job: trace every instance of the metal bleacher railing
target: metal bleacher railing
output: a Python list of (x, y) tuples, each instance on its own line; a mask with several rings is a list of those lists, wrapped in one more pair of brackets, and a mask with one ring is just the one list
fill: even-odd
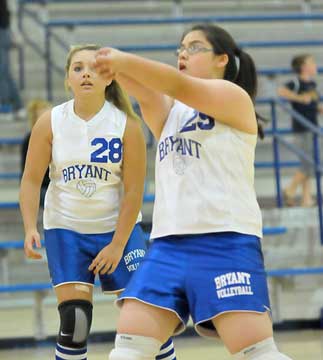
[[(323, 170), (320, 159), (320, 138), (323, 134), (322, 129), (318, 126), (315, 125), (303, 116), (295, 111), (289, 108), (284, 101), (278, 99), (272, 100), (271, 107), (272, 134), (273, 136), (273, 147), (274, 169), (276, 184), (276, 200), (278, 208), (283, 206), (283, 202), (280, 183), (281, 181), (281, 176), (280, 171), (281, 167), (279, 145), (282, 145), (297, 156), (299, 158), (311, 164), (313, 167), (316, 183), (316, 191), (320, 237), (321, 244), (323, 245), (323, 224), (322, 201), (321, 178)], [(299, 123), (304, 126), (307, 130), (313, 134), (313, 150), (312, 154), (305, 153), (294, 145), (286, 141), (279, 132), (277, 126), (277, 119), (276, 106), (278, 106), (288, 113)]]
[[(322, 168), (320, 164), (318, 136), (322, 133), (319, 127), (315, 126), (300, 115), (287, 108), (285, 103), (280, 100), (275, 100), (271, 99), (272, 113), (272, 128), (271, 132), (273, 136), (274, 169), (276, 177), (277, 195), (277, 205), (282, 206), (280, 187), (280, 168), (284, 166), (279, 157), (279, 143), (285, 146), (298, 156), (310, 162), (313, 166), (315, 170), (317, 184), (318, 206), (321, 240), (322, 242), (322, 207), (320, 183)], [(0, 293), (34, 292), (34, 336), (37, 341), (46, 338), (46, 332), (44, 323), (43, 302), (51, 287), (50, 283), (13, 284), (9, 284), (8, 263), (8, 251), (12, 249), (23, 249), (23, 240), (13, 240), (0, 243), (0, 267), (2, 271), (2, 285), (0, 287)], [(308, 154), (302, 153), (299, 149), (285, 141), (277, 128), (276, 106), (280, 106), (293, 115), (296, 119), (313, 132), (314, 150), (313, 160)], [(319, 275), (323, 273), (323, 267), (316, 267), (314, 268), (293, 268), (275, 269), (267, 270), (267, 275), (272, 281), (272, 303), (275, 310), (274, 315), (274, 320), (277, 324), (282, 321), (281, 308), (282, 289), (285, 278), (301, 275)], [(266, 227), (263, 229), (264, 235), (282, 235), (288, 230), (284, 227)], [(18, 209), (19, 205), (15, 202), (9, 202), (5, 203), (0, 203), (0, 209)], [(154, 194), (145, 194), (144, 201), (149, 202), (154, 200)], [(267, 163), (260, 164), (262, 168)], [(148, 233), (146, 235), (148, 240)], [(289, 166), (289, 164), (284, 165)]]
[[(231, 16), (214, 16), (174, 17), (170, 16), (166, 17), (139, 18), (135, 17), (127, 18), (120, 18), (93, 20), (95, 19), (59, 20), (48, 21), (48, 17), (45, 15), (40, 16), (38, 11), (28, 9), (28, 4), (37, 4), (46, 5), (55, 2), (64, 3), (72, 3), (76, 0), (61, 0), (57, 1), (49, 0), (20, 0), (18, 17), (19, 27), (24, 37), (26, 44), (30, 45), (36, 52), (46, 63), (46, 79), (47, 95), (50, 100), (52, 99), (52, 76), (53, 70), (63, 74), (63, 69), (58, 66), (52, 61), (51, 50), (51, 41), (56, 41), (63, 49), (68, 49), (69, 45), (54, 32), (55, 29), (63, 28), (74, 29), (75, 27), (112, 26), (132, 25), (151, 26), (162, 24), (184, 24), (203, 21), (216, 22), (254, 22), (309, 21), (323, 21), (323, 13), (309, 14), (302, 14), (298, 13), (294, 14), (273, 15)], [(266, 41), (240, 42), (239, 45), (244, 48), (293, 47), (320, 46), (323, 44), (323, 40), (312, 39), (314, 40)], [(40, 27), (44, 29), (45, 45), (45, 50), (34, 41), (33, 41), (25, 30), (23, 21), (24, 17), (28, 17), (35, 21)], [(139, 52), (152, 51), (171, 51), (176, 49), (179, 44), (157, 44), (143, 46), (133, 45), (123, 46), (118, 48), (128, 51), (135, 51)], [(258, 71), (258, 75), (272, 75), (291, 74), (291, 68), (263, 68)], [(272, 106), (273, 103), (271, 98), (257, 99), (257, 104), (266, 104)], [(298, 166), (298, 162), (281, 162), (281, 167), (291, 167)], [(273, 167), (273, 162), (262, 162), (254, 165), (257, 167)], [(276, 129), (279, 134), (291, 134), (291, 129)], [(182, 1), (168, 0), (176, 5), (182, 3)], [(266, 135), (272, 135), (272, 129), (266, 129)], [(323, 74), (323, 67), (319, 67), (318, 72)], [(97, 2), (104, 2), (99, 0), (94, 0)], [(46, 6), (41, 7), (46, 10)]]
[[(24, 245), (24, 240), (15, 240), (17, 241), (0, 242), (0, 260), (1, 278), (0, 293), (12, 293), (33, 292), (34, 298), (34, 307), (33, 305), (34, 313), (34, 338), (37, 340), (43, 340), (47, 337), (44, 316), (44, 300), (47, 296), (52, 288), (51, 282), (10, 284), (8, 280), (8, 268), (9, 268), (7, 255), (9, 250), (18, 249), (23, 249)], [(287, 229), (284, 227), (272, 227), (268, 228), (264, 228), (263, 231), (264, 235), (277, 235), (286, 233)], [(8, 203), (6, 204), (0, 204), (0, 210), (8, 207), (13, 208), (17, 207), (18, 203)], [(280, 306), (279, 302), (280, 296), (279, 294), (280, 288), (277, 287), (274, 298), (277, 299), (277, 306)], [(273, 274), (273, 276), (280, 277), (285, 275), (278, 273), (277, 274)], [(149, 233), (145, 233), (147, 242), (149, 238)], [(97, 281), (94, 286), (100, 286)], [(271, 275), (270, 270), (268, 274), (269, 278)], [(278, 314), (281, 312), (278, 309)]]
[[(72, 30), (78, 27), (93, 27), (102, 26), (109, 27), (129, 25), (138, 26), (152, 26), (164, 24), (184, 24), (200, 22), (235, 23), (269, 22), (314, 21), (323, 22), (323, 13), (303, 14), (299, 13), (258, 15), (214, 16), (169, 16), (144, 18), (140, 17), (104, 19), (66, 19), (48, 20), (48, 16), (39, 16), (39, 12), (28, 9), (28, 4), (40, 4), (45, 5), (51, 3), (51, 0), (20, 0), (18, 18), (19, 27), (26, 41), (44, 60), (46, 64), (46, 77), (47, 97), (51, 101), (53, 96), (52, 77), (53, 70), (63, 74), (63, 70), (52, 61), (51, 44), (54, 40), (61, 48), (68, 49), (69, 45), (59, 36), (55, 33), (55, 29), (65, 28)], [(301, 154), (293, 145), (289, 145), (282, 137), (283, 133), (291, 133), (291, 129), (278, 129), (276, 115), (277, 106), (290, 113), (281, 101), (267, 98), (257, 100), (257, 104), (267, 104), (271, 107), (272, 129), (268, 129), (265, 133), (273, 135), (273, 162), (258, 162), (254, 166), (264, 168), (274, 168), (276, 183), (276, 192), (277, 206), (282, 207), (282, 198), (280, 186), (280, 168), (298, 166), (298, 162), (280, 162), (278, 142), (290, 149), (294, 154), (315, 164), (315, 173), (317, 184), (317, 190), (321, 241), (323, 245), (323, 229), (321, 199), (321, 192), (319, 184), (320, 179), (319, 150), (319, 143), (317, 137), (321, 132), (318, 127), (315, 131), (312, 126), (308, 128), (315, 132), (313, 160), (305, 154)], [(247, 41), (238, 43), (243, 48), (294, 47), (317, 46), (323, 45), (323, 40), (307, 39), (308, 40), (270, 41)], [(45, 51), (34, 41), (25, 32), (23, 19), (28, 16), (44, 29), (44, 40)], [(124, 50), (141, 52), (148, 51), (168, 51), (177, 49), (177, 44), (157, 44), (144, 46), (132, 45), (118, 47)], [(272, 68), (258, 70), (259, 75), (268, 75), (287, 74), (291, 73), (291, 69), (283, 68)], [(60, 0), (61, 3), (75, 2), (72, 0)], [(318, 68), (319, 73), (323, 73), (323, 67)], [(178, 5), (182, 1), (172, 1)]]
[[(32, 47), (45, 63), (45, 71), (47, 98), (51, 101), (53, 97), (52, 80), (52, 75), (53, 71), (63, 74), (63, 69), (58, 66), (54, 63), (52, 53), (52, 41), (64, 49), (69, 49), (70, 44), (67, 43), (53, 30), (65, 28), (71, 31), (77, 27), (109, 27), (130, 25), (135, 26), (153, 26), (165, 24), (173, 25), (180, 24), (188, 24), (200, 22), (234, 23), (257, 22), (306, 21), (323, 21), (323, 13), (309, 14), (262, 15), (216, 16), (178, 16), (152, 17), (148, 19), (140, 17), (105, 19), (66, 19), (48, 20), (46, 15), (39, 16), (39, 12), (30, 10), (27, 5), (37, 3), (46, 4), (52, 1), (30, 0), (20, 0), (19, 4), (18, 21), (19, 28), (24, 37), (25, 43)], [(263, 48), (321, 46), (323, 45), (323, 40), (312, 39), (312, 40), (269, 41), (251, 41), (239, 42), (239, 46), (243, 48)], [(178, 44), (158, 44), (154, 45), (146, 45), (142, 46), (134, 45), (119, 46), (119, 49), (126, 51), (146, 52), (157, 51), (174, 51), (178, 46)], [(30, 37), (29, 33), (24, 26), (24, 20), (27, 17), (44, 30), (44, 49)], [(262, 75), (291, 74), (290, 68), (268, 69), (259, 69), (258, 73)], [(20, 70), (20, 78), (24, 79), (23, 59), (24, 55), (22, 49), (21, 53)], [(319, 68), (319, 72), (323, 72), (323, 68)], [(71, 2), (72, 0), (60, 1), (63, 2)]]

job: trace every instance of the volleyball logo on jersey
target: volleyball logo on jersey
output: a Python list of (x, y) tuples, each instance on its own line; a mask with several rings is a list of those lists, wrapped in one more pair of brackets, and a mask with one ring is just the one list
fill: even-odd
[[(98, 180), (103, 181), (109, 181), (109, 178), (112, 173), (104, 167), (97, 164), (75, 164), (62, 169), (62, 173), (64, 182), (67, 183), (71, 181), (77, 180), (76, 187), (79, 192), (85, 197), (89, 198), (96, 192)], [(102, 138), (94, 138), (90, 143), (93, 151), (90, 154), (90, 163), (97, 163), (106, 164), (110, 163), (114, 164), (122, 162), (122, 142), (120, 138), (113, 138), (109, 140)]]
[(175, 136), (169, 136), (160, 141), (158, 146), (159, 156), (159, 162), (163, 161), (169, 154), (173, 153), (173, 167), (175, 172), (179, 175), (183, 175), (189, 163), (189, 159), (192, 157), (200, 159), (202, 144), (195, 140), (183, 136), (184, 133), (188, 133), (194, 131), (204, 131), (213, 129), (215, 125), (215, 122), (213, 118), (195, 110), (193, 113), (176, 134)]
[(173, 168), (176, 174), (178, 175), (182, 175), (186, 172), (185, 171), (189, 164), (188, 160), (180, 155), (179, 153), (175, 152), (173, 156)]
[(231, 297), (235, 296), (248, 295), (252, 295), (254, 294), (252, 290), (251, 283), (251, 274), (244, 272), (229, 272), (214, 278), (216, 289), (216, 293), (219, 299)]
[(95, 193), (96, 189), (96, 184), (93, 180), (89, 179), (91, 180), (80, 180), (77, 184), (77, 188), (82, 195), (88, 198), (92, 196)]

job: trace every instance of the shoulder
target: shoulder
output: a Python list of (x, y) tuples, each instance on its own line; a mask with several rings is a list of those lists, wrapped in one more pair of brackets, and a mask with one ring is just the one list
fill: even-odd
[(127, 117), (128, 117), (126, 113), (120, 109), (111, 102), (106, 100), (103, 111), (103, 116), (102, 116), (100, 121), (102, 125), (102, 126), (106, 127), (107, 131), (116, 134), (121, 138), (124, 139), (125, 133), (127, 126), (128, 121)]
[(131, 151), (138, 151), (145, 143), (145, 139), (141, 121), (135, 118), (129, 116), (128, 115), (126, 124), (123, 138), (123, 142), (125, 146), (129, 149), (131, 148)]
[(36, 134), (43, 137), (43, 136), (49, 138), (47, 139), (51, 139), (52, 137), (51, 118), (51, 114), (52, 110), (50, 109), (46, 111), (39, 117), (39, 118), (33, 128), (32, 133), (32, 134)]
[(52, 107), (50, 111), (55, 118), (55, 115), (61, 113), (65, 113), (67, 114), (72, 108), (73, 110), (74, 99), (72, 99), (70, 100)]
[(116, 116), (120, 116), (125, 117), (127, 116), (125, 112), (117, 107), (113, 102), (106, 100), (104, 106), (104, 111), (107, 113), (114, 114)]
[(137, 136), (143, 133), (141, 121), (137, 119), (126, 115), (126, 120), (125, 133), (125, 137), (132, 137)]
[(246, 90), (237, 84), (227, 80), (221, 79), (210, 80), (210, 85), (218, 89), (217, 94), (218, 92), (220, 98), (227, 104), (229, 104), (230, 109), (232, 106), (233, 102), (238, 108), (242, 106), (244, 109), (247, 107), (254, 109), (253, 101), (252, 101), (251, 97)]
[(128, 116), (125, 130), (123, 138), (123, 144), (124, 164), (127, 164), (127, 168), (135, 168), (144, 165), (146, 161), (146, 144), (144, 135), (141, 124), (141, 121), (135, 118)]
[(126, 126), (127, 116), (126, 112), (120, 109), (114, 104), (111, 102), (106, 100), (103, 110), (104, 112), (104, 116), (109, 118), (109, 122), (114, 124), (115, 126), (120, 127), (120, 126), (124, 128)]
[(48, 109), (43, 113), (42, 114), (39, 118), (34, 126), (34, 128), (37, 127), (45, 127), (50, 125), (51, 117), (51, 115), (52, 109)]

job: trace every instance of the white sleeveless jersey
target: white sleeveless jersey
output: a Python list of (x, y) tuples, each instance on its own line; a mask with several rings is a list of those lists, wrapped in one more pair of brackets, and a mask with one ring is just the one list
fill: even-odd
[(155, 201), (153, 217), (153, 226), (151, 238), (180, 234), (198, 234), (216, 232), (232, 231), (262, 237), (262, 219), (254, 188), (254, 156), (257, 136), (245, 133), (225, 125), (208, 116), (193, 109), (182, 103), (175, 101), (163, 129), (157, 148), (155, 173)]
[[(68, 229), (83, 233), (103, 233), (115, 230), (123, 194), (122, 165), (123, 155), (123, 139), (127, 118), (125, 114), (107, 101), (100, 111), (89, 121), (84, 121), (74, 113), (74, 99), (53, 108), (51, 115), (51, 123), (53, 136), (52, 147), (52, 158), (50, 166), (50, 183), (45, 198), (44, 229), (61, 228)], [(141, 219), (140, 213), (137, 221)]]

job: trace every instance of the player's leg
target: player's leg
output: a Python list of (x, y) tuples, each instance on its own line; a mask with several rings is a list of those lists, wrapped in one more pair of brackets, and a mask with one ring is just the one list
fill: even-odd
[(110, 356), (111, 359), (151, 359), (163, 357), (170, 360), (175, 358), (173, 347), (169, 340), (170, 335), (181, 331), (188, 319), (188, 305), (184, 295), (185, 272), (187, 266), (186, 255), (166, 239), (159, 239), (154, 242), (124, 291), (118, 300), (118, 304), (122, 305), (115, 347)]
[(92, 320), (92, 295), (94, 279), (94, 274), (88, 271), (87, 267), (90, 265), (96, 250), (96, 244), (86, 235), (72, 231), (63, 229), (53, 229), (51, 230), (45, 230), (45, 239), (48, 264), (50, 273), (58, 301), (58, 309), (60, 317), (60, 325), (57, 339), (56, 352), (56, 360), (65, 360), (73, 358), (75, 360), (87, 360), (87, 342)]
[[(115, 342), (115, 347), (110, 354), (109, 359), (112, 360), (153, 360), (159, 353), (163, 343), (174, 333), (180, 322), (179, 318), (176, 314), (168, 310), (146, 304), (137, 300), (126, 299), (121, 309), (120, 317), (118, 323), (117, 330), (117, 334)], [(173, 359), (174, 357), (171, 352), (168, 359)]]
[(71, 359), (71, 355), (74, 360), (83, 360), (87, 359), (87, 341), (91, 326), (92, 320), (92, 297), (93, 287), (89, 285), (73, 283), (74, 284), (66, 284), (56, 287), (55, 290), (58, 301), (58, 309), (60, 317), (60, 326), (57, 339), (56, 350), (56, 360), (66, 360)]
[[(187, 293), (191, 314), (197, 330), (202, 335), (212, 337), (219, 335), (230, 352), (240, 357), (242, 351), (245, 357), (252, 353), (257, 355), (255, 358), (244, 357), (241, 359), (268, 359), (266, 358), (258, 357), (262, 352), (270, 354), (274, 351), (277, 359), (288, 359), (281, 356), (272, 343), (272, 324), (269, 314), (270, 306), (260, 241), (259, 237), (231, 232), (224, 232), (215, 234), (201, 235), (197, 239), (187, 240), (187, 247), (194, 246), (195, 251), (190, 260), (190, 269), (187, 282)], [(254, 353), (252, 345), (257, 349)], [(256, 346), (257, 342), (262, 344)]]
[[(174, 345), (173, 341), (171, 337), (169, 337), (167, 341), (163, 342), (158, 352), (155, 357), (156, 360), (176, 360), (176, 354)], [(129, 312), (138, 310), (131, 308), (131, 306), (129, 306)], [(127, 302), (130, 301), (130, 302), (133, 300), (125, 300), (126, 306), (127, 307), (128, 306)], [(127, 322), (126, 315), (124, 321), (126, 324)], [(121, 292), (116, 294), (119, 295), (117, 296), (121, 295)], [(177, 324), (178, 322), (178, 317), (177, 319)], [(127, 331), (131, 331), (129, 330), (127, 329)], [(119, 322), (121, 323), (120, 319)], [(162, 324), (159, 325), (162, 326)]]
[[(162, 344), (155, 358), (157, 360), (176, 360), (176, 354), (173, 340), (170, 336), (170, 338)], [(121, 295), (121, 291), (120, 293), (116, 293), (118, 296)]]
[(229, 351), (233, 355), (233, 359), (248, 360), (291, 360), (289, 357), (279, 352), (273, 339), (272, 324), (269, 314), (266, 312), (261, 314), (249, 312), (241, 313), (243, 312), (234, 312), (223, 314), (213, 319), (212, 321), (220, 337)]
[(156, 357), (156, 360), (176, 360), (176, 354), (174, 344), (172, 338), (169, 338), (161, 347)]
[[(103, 292), (109, 294), (113, 293), (119, 296), (127, 285), (133, 275), (139, 267), (146, 253), (147, 249), (145, 238), (139, 223), (134, 228), (125, 248), (123, 256), (116, 270), (111, 275), (100, 275), (100, 278)], [(159, 360), (176, 360), (176, 355), (173, 342), (170, 337), (166, 342), (163, 343), (156, 357)], [(107, 240), (104, 240), (103, 244), (107, 244)]]
[(267, 312), (262, 313), (242, 312), (230, 312), (218, 316), (212, 320), (218, 334), (231, 354), (236, 353), (250, 345), (257, 343), (273, 336), (272, 323), (270, 318)]

